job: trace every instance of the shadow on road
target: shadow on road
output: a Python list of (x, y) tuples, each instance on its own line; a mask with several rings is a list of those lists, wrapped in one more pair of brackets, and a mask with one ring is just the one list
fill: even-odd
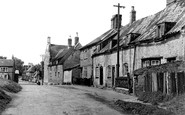
[(120, 112), (121, 113), (126, 114), (126, 112), (122, 110), (119, 106), (116, 106), (114, 101), (110, 101), (102, 97), (95, 94), (96, 95), (94, 95), (90, 93), (85, 93), (86, 96), (95, 100), (102, 103), (103, 104), (107, 105), (109, 108), (115, 109), (115, 110)]

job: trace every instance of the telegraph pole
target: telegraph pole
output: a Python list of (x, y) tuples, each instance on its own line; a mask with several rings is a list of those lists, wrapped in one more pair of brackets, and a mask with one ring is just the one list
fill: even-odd
[(118, 8), (118, 12), (117, 16), (118, 14), (117, 23), (117, 66), (116, 64), (117, 70), (117, 79), (119, 76), (119, 65), (120, 67), (119, 62), (119, 40), (120, 34), (119, 36), (120, 32), (120, 24), (121, 26), (120, 21), (120, 8), (125, 8), (125, 6), (120, 6), (120, 3), (117, 4), (119, 5), (115, 5), (113, 6)]

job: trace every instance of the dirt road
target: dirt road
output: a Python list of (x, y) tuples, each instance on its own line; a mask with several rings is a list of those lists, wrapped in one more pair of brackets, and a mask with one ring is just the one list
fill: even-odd
[(5, 112), (1, 115), (122, 115), (120, 112), (112, 108), (105, 101), (100, 98), (96, 98), (96, 92), (85, 90), (86, 88), (84, 87), (81, 89), (69, 86), (61, 86), (57, 87), (53, 86), (46, 86), (48, 85), (41, 86), (23, 82), (22, 81), (21, 85), (24, 89), (19, 93), (13, 96), (15, 97), (13, 101), (9, 104), (9, 108), (7, 108)]

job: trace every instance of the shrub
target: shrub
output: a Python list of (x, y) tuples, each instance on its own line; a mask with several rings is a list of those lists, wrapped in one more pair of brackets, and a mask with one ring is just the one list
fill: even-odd
[(173, 113), (169, 111), (167, 111), (163, 109), (159, 108), (156, 106), (151, 105), (147, 105), (139, 103), (131, 102), (127, 102), (120, 100), (118, 100), (114, 103), (118, 106), (122, 108), (121, 109), (125, 112), (133, 114), (146, 115), (172, 115)]
[(152, 103), (154, 105), (158, 105), (156, 104), (166, 101), (170, 101), (168, 100), (172, 99), (172, 96), (166, 95), (161, 92), (145, 92), (141, 93), (141, 94), (138, 98), (138, 100), (142, 101), (146, 103)]
[(6, 91), (16, 93), (20, 91), (21, 91), (22, 87), (20, 85), (13, 81), (4, 79), (0, 79), (0, 84), (1, 82), (0, 88)]
[(4, 110), (7, 104), (11, 101), (11, 97), (4, 92), (3, 90), (0, 90), (0, 113)]

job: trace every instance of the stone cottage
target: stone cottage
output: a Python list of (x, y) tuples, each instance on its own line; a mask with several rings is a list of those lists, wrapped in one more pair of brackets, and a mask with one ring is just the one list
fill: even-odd
[(0, 77), (5, 79), (14, 80), (14, 64), (13, 60), (9, 59), (0, 59)]
[[(52, 61), (60, 50), (63, 50), (68, 48), (68, 47), (67, 45), (63, 45), (51, 44), (51, 39), (49, 36), (47, 39), (47, 44), (45, 53), (44, 58), (44, 84), (49, 84), (53, 82), (52, 75), (52, 73), (55, 73), (50, 71), (53, 71), (54, 69), (54, 67), (49, 66), (52, 65)], [(60, 79), (55, 81), (62, 81), (62, 77), (57, 78)], [(60, 74), (59, 76), (61, 76)]]
[[(48, 79), (48, 83), (51, 84), (62, 84), (66, 82), (64, 78), (68, 79), (66, 75), (66, 77), (64, 77), (65, 73), (64, 74), (64, 69), (69, 69), (69, 64), (65, 64), (69, 59), (67, 58), (74, 58), (73, 55), (75, 54), (75, 57), (79, 57), (79, 53), (75, 53), (78, 52), (79, 50), (80, 47), (81, 49), (81, 44), (79, 42), (79, 38), (77, 35), (75, 38), (75, 43), (73, 47), (72, 44), (72, 40), (70, 37), (68, 40), (68, 46), (62, 45), (50, 45), (49, 48), (49, 52), (47, 52), (45, 57), (49, 55), (50, 57), (49, 62), (47, 66), (46, 74), (48, 75), (48, 78), (44, 76), (44, 79)], [(74, 65), (75, 63), (77, 66), (77, 62), (79, 65), (79, 61), (77, 61), (74, 59), (75, 60), (71, 60), (70, 64), (70, 68), (76, 65)], [(46, 64), (45, 62), (44, 65)], [(71, 77), (70, 75), (69, 77)], [(72, 82), (71, 80), (70, 82)]]
[[(94, 69), (92, 56), (96, 53), (98, 52), (106, 46), (109, 41), (110, 43), (110, 40), (106, 40), (109, 38), (111, 39), (112, 38), (116, 35), (117, 31), (116, 32), (117, 24), (117, 15), (113, 16), (113, 17), (111, 21), (112, 22), (111, 25), (111, 29), (110, 29), (92, 41), (86, 45), (81, 48), (80, 51), (80, 66), (82, 69), (82, 73), (81, 77), (83, 78), (90, 79), (93, 81), (94, 81), (94, 77), (93, 76), (95, 75), (93, 71), (93, 69)], [(111, 40), (110, 46), (110, 47), (114, 47), (116, 44), (116, 40), (114, 39), (115, 40)], [(100, 43), (104, 43), (102, 44), (100, 46)]]
[[(122, 27), (121, 26), (120, 36), (121, 40), (120, 41), (120, 65), (119, 69), (120, 69), (119, 77), (127, 77), (128, 74), (133, 75), (133, 71), (137, 69), (145, 67), (154, 65), (158, 65), (179, 60), (185, 60), (185, 46), (184, 42), (185, 38), (184, 34), (185, 24), (185, 1), (181, 0), (167, 0), (167, 4), (165, 9), (155, 14), (138, 20), (132, 19), (130, 23)], [(94, 81), (94, 85), (100, 86), (111, 86), (110, 87), (115, 85), (115, 81), (116, 63), (117, 58), (116, 51), (117, 45), (110, 49), (110, 42), (100, 42), (99, 46), (104, 46), (100, 51), (96, 52), (93, 56), (93, 65)], [(136, 12), (132, 6), (131, 18), (135, 18)], [(117, 39), (117, 35), (111, 39), (112, 40)], [(142, 79), (137, 78), (141, 81)]]

